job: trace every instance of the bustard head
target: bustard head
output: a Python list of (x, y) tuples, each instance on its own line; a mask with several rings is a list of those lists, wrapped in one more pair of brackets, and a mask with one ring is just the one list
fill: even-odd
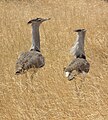
[(79, 34), (83, 34), (87, 31), (84, 29), (77, 29), (73, 31), (76, 32)]
[(35, 18), (37, 19), (33, 19), (29, 21), (28, 20), (28, 24), (35, 24), (39, 25), (43, 22), (51, 19), (49, 18)]

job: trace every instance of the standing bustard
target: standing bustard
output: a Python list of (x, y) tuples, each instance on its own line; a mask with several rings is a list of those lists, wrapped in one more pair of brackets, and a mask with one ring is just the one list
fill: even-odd
[(40, 40), (39, 27), (41, 23), (45, 21), (50, 20), (50, 18), (45, 19), (43, 18), (35, 18), (37, 19), (33, 19), (28, 22), (28, 24), (31, 24), (32, 28), (32, 45), (29, 51), (22, 53), (19, 57), (16, 63), (16, 74), (20, 74), (25, 72), (24, 71), (29, 69), (32, 68), (40, 68), (44, 66), (45, 65), (45, 61), (43, 56), (40, 51)]
[[(89, 71), (90, 65), (86, 59), (84, 48), (84, 42), (86, 30), (84, 29), (78, 29), (73, 31), (78, 33), (77, 36), (76, 41), (74, 45), (71, 49), (71, 53), (75, 56), (75, 59), (72, 61), (71, 62), (65, 69), (64, 67), (65, 76), (69, 79), (67, 80), (71, 80), (75, 77), (74, 76), (80, 73), (88, 73)], [(77, 74), (73, 74), (75, 70), (76, 73), (77, 71)]]

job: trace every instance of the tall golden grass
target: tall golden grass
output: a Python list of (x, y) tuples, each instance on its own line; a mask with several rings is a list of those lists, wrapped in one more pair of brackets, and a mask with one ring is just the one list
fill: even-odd
[[(108, 120), (108, 31), (108, 5), (106, 2), (97, 0), (56, 0), (52, 1), (48, 0), (43, 1), (41, 0), (9, 0), (5, 1), (1, 0), (0, 3), (0, 120)], [(15, 76), (15, 63), (18, 56), (22, 51), (28, 51), (31, 45), (31, 26), (27, 25), (27, 21), (31, 19), (37, 17), (51, 17), (51, 20), (42, 24), (40, 27), (41, 41), (41, 50), (46, 60), (46, 65), (40, 70), (32, 76), (30, 72), (23, 75)], [(84, 80), (82, 76), (78, 76), (74, 81), (69, 81), (64, 77), (63, 72), (63, 67), (67, 65), (71, 59), (69, 51), (74, 41), (76, 36), (73, 30), (79, 28), (83, 28), (87, 29), (85, 44), (85, 48), (87, 56), (87, 58), (91, 65), (90, 71)]]

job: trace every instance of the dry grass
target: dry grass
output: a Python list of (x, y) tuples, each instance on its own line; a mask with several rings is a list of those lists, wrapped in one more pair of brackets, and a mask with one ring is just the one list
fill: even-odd
[[(0, 116), (0, 120), (108, 120), (108, 31), (108, 5), (106, 2), (97, 0), (77, 0), (56, 0), (52, 1), (46, 0), (45, 1), (39, 0), (13, 0), (7, 1), (1, 0), (0, 3), (0, 65)], [(29, 49), (31, 45), (31, 36), (30, 32), (32, 28), (26, 24), (29, 19), (37, 17), (51, 17), (52, 19), (47, 22), (42, 24), (40, 28), (41, 36), (41, 48), (42, 52), (46, 59), (46, 65), (40, 70), (32, 77), (29, 71), (27, 74), (19, 76), (15, 76), (15, 63), (17, 58), (21, 51), (25, 51)], [(72, 30), (77, 28), (83, 28), (87, 29), (87, 31), (85, 47), (88, 60), (91, 64), (91, 68), (89, 73), (84, 80), (81, 76), (80, 76), (75, 79), (77, 80), (69, 81), (64, 77), (63, 72), (63, 67), (67, 65), (71, 59), (71, 55), (69, 54), (69, 50), (74, 41), (75, 37), (76, 37)]]

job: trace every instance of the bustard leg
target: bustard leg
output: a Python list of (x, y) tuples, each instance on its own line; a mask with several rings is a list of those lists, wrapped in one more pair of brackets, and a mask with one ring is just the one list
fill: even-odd
[(85, 81), (86, 73), (87, 72), (82, 71), (81, 77), (82, 76), (81, 82), (84, 82)]
[(34, 69), (33, 72), (30, 77), (32, 81), (32, 78), (33, 80), (35, 73), (38, 71)]

